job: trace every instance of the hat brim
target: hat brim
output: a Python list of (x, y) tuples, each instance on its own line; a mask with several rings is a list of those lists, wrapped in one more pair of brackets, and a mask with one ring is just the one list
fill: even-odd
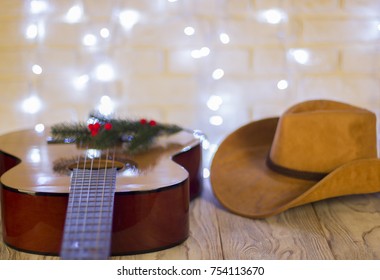
[(277, 173), (267, 167), (266, 161), (274, 136), (279, 118), (271, 118), (250, 123), (240, 128), (231, 134), (221, 143), (212, 160), (210, 178), (213, 191), (216, 197), (224, 207), (236, 214), (252, 218), (261, 218), (274, 215), (296, 206), (328, 198), (346, 195), (380, 192), (380, 159), (363, 159), (350, 162), (338, 168), (319, 181), (311, 181), (293, 178)]

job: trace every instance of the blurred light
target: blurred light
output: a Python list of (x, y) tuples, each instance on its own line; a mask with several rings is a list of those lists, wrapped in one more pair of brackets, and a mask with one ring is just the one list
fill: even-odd
[(219, 68), (215, 70), (214, 70), (212, 74), (212, 78), (215, 80), (217, 80), (221, 79), (224, 75), (224, 70)]
[(78, 90), (80, 90), (84, 88), (87, 84), (89, 81), (89, 76), (85, 74), (83, 75), (82, 75), (74, 79), (73, 83), (75, 88)]
[(44, 125), (40, 123), (40, 124), (35, 125), (35, 128), (34, 128), (36, 132), (41, 133), (45, 130), (45, 126)]
[(97, 37), (95, 35), (91, 34), (86, 34), (83, 38), (82, 43), (86, 46), (92, 46), (96, 45), (97, 41)]
[(108, 38), (110, 36), (110, 32), (108, 28), (102, 28), (100, 31), (100, 36), (103, 38)]
[(204, 179), (209, 178), (210, 174), (210, 170), (207, 168), (203, 168), (203, 175), (202, 173)]
[(87, 149), (86, 152), (87, 157), (91, 159), (98, 158), (101, 156), (101, 150), (95, 149)]
[(274, 9), (270, 9), (270, 10), (263, 11), (260, 15), (261, 18), (266, 22), (272, 24), (278, 24), (284, 19), (284, 15), (282, 11)]
[(70, 23), (76, 23), (80, 21), (83, 15), (83, 10), (81, 6), (77, 5), (71, 7), (67, 13), (66, 16), (66, 20)]
[(184, 33), (188, 36), (191, 36), (195, 34), (195, 29), (193, 27), (189, 26), (184, 29)]
[(41, 102), (39, 98), (35, 96), (31, 96), (23, 101), (22, 106), (23, 111), (27, 113), (34, 114), (38, 112), (41, 108), (42, 106)]
[(47, 10), (48, 6), (48, 5), (45, 1), (37, 0), (32, 0), (30, 3), (30, 9), (31, 13), (36, 14), (41, 13)]
[(114, 111), (114, 104), (110, 97), (105, 95), (101, 97), (100, 104), (98, 108), (99, 111), (102, 115), (107, 116), (113, 113)]
[(32, 66), (32, 72), (37, 75), (43, 74), (42, 73), (43, 69), (42, 68), (40, 65), (36, 64)]
[(288, 81), (286, 80), (280, 80), (277, 84), (278, 89), (283, 90), (288, 88)]
[(377, 28), (380, 32), (380, 24), (379, 25), (378, 23)]
[(217, 111), (220, 107), (223, 101), (221, 97), (216, 95), (213, 95), (208, 99), (207, 104), (207, 105), (210, 110)]
[(219, 126), (223, 124), (223, 118), (221, 116), (217, 115), (213, 116), (211, 116), (209, 120), (210, 124), (217, 126)]
[(297, 63), (302, 64), (307, 64), (309, 60), (310, 56), (309, 52), (307, 50), (301, 49), (292, 49), (294, 50), (290, 50), (290, 54)]
[(100, 81), (106, 82), (111, 81), (115, 78), (115, 74), (114, 70), (111, 65), (107, 64), (101, 64), (97, 66), (95, 70), (95, 77)]
[(219, 36), (220, 41), (224, 44), (226, 44), (230, 43), (230, 39), (229, 35), (225, 33), (221, 33)]
[(119, 21), (122, 26), (126, 29), (128, 30), (132, 28), (139, 20), (140, 19), (140, 15), (137, 11), (133, 10), (124, 10), (126, 11), (122, 11), (119, 15)]
[(179, 1), (177, 0), (168, 0), (168, 2), (173, 3)]
[(31, 39), (35, 39), (37, 37), (38, 33), (38, 26), (35, 24), (31, 24), (27, 27), (26, 32), (26, 38)]
[(206, 150), (210, 148), (210, 142), (206, 139), (202, 141), (202, 147), (205, 151)]
[(208, 56), (210, 53), (211, 52), (209, 48), (207, 47), (203, 47), (200, 49), (192, 50), (191, 53), (192, 58), (197, 59)]
[(31, 161), (31, 162), (35, 163), (39, 163), (41, 161), (41, 157), (40, 150), (37, 148), (33, 148), (29, 151), (29, 155), (28, 156)]

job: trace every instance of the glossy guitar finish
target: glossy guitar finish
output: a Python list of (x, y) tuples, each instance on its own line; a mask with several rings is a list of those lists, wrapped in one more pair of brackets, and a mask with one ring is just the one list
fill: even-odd
[[(201, 160), (200, 141), (186, 131), (158, 140), (158, 144), (147, 152), (126, 158), (127, 165), (117, 173), (112, 230), (111, 255), (118, 255), (148, 252), (171, 247), (181, 243), (189, 236), (189, 200), (201, 192), (199, 173)], [(35, 253), (54, 255), (59, 255), (67, 207), (70, 182), (70, 174), (53, 171), (53, 167), (56, 162), (73, 159), (84, 152), (74, 144), (47, 144), (48, 133), (38, 133), (33, 130), (24, 130), (0, 136), (0, 161), (3, 240), (9, 246), (19, 250)], [(119, 150), (116, 157), (125, 158)]]

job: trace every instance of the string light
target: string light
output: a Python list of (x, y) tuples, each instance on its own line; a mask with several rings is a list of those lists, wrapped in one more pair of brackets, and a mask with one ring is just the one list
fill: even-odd
[(194, 27), (189, 26), (184, 28), (184, 32), (187, 36), (191, 36), (195, 34), (195, 30)]
[(38, 34), (38, 26), (35, 24), (31, 24), (27, 27), (26, 31), (26, 35), (25, 33), (27, 39), (33, 39), (37, 38)]
[(93, 46), (97, 44), (97, 37), (95, 35), (91, 34), (86, 34), (83, 38), (82, 42), (84, 44), (82, 45), (89, 46)]
[(269, 9), (271, 10), (267, 10), (260, 13), (259, 17), (261, 20), (270, 24), (278, 24), (283, 21), (285, 17), (283, 12), (281, 10), (273, 9)]
[(34, 128), (34, 130), (38, 133), (42, 133), (45, 129), (45, 128), (44, 124), (38, 123), (40, 124), (36, 124)]
[(36, 96), (31, 96), (23, 101), (22, 106), (23, 111), (30, 114), (34, 114), (41, 110), (42, 105), (40, 99)]
[(222, 117), (218, 115), (213, 115), (215, 116), (211, 116), (209, 120), (209, 122), (210, 124), (215, 126), (219, 126), (223, 124), (223, 119)]
[(74, 79), (73, 83), (75, 88), (78, 90), (82, 90), (87, 84), (88, 83), (90, 78), (89, 75), (83, 74), (85, 75), (82, 75)]
[(131, 29), (140, 19), (140, 13), (134, 10), (126, 10), (119, 13), (119, 21), (122, 26), (127, 30)]
[(221, 33), (219, 36), (220, 41), (224, 44), (226, 44), (230, 43), (230, 38), (228, 34), (226, 33)]
[(298, 63), (301, 64), (306, 64), (309, 62), (310, 56), (309, 52), (307, 50), (303, 49), (291, 49), (289, 52), (290, 56)]
[(102, 28), (99, 33), (102, 38), (108, 38), (110, 36), (110, 32), (108, 28)]
[(75, 23), (80, 22), (81, 19), (83, 15), (83, 10), (81, 6), (77, 5), (76, 5), (72, 7), (71, 7), (67, 13), (66, 15), (66, 19), (68, 23)]
[(203, 48), (191, 51), (191, 56), (195, 59), (197, 59), (208, 56), (210, 53), (211, 52), (209, 48), (207, 47), (201, 47)]
[(100, 104), (98, 108), (99, 112), (103, 115), (106, 116), (111, 115), (114, 111), (114, 104), (110, 97), (106, 95), (101, 97)]
[(286, 80), (280, 80), (279, 82), (278, 80), (277, 87), (278, 89), (283, 90), (287, 89), (288, 87), (288, 81)]
[(224, 70), (219, 68), (215, 70), (214, 70), (212, 74), (212, 78), (215, 80), (217, 80), (221, 79), (224, 75)]
[(41, 66), (37, 64), (34, 64), (32, 67), (32, 72), (37, 75), (38, 75), (42, 74), (43, 70)]
[(223, 99), (219, 96), (215, 95), (211, 95), (207, 102), (208, 109), (215, 111), (219, 110), (220, 107), (223, 102)]
[(100, 81), (104, 82), (108, 82), (114, 80), (115, 76), (115, 73), (113, 67), (110, 65), (105, 63), (97, 66), (95, 70), (95, 77)]
[(44, 1), (38, 0), (32, 0), (30, 3), (30, 9), (31, 13), (36, 14), (44, 12), (48, 9), (48, 3)]

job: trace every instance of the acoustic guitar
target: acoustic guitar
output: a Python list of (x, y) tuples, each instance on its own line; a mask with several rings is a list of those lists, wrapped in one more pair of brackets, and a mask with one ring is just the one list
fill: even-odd
[(49, 255), (59, 255), (64, 259), (105, 259), (112, 255), (119, 255), (143, 253), (164, 249), (180, 244), (187, 239), (189, 231), (189, 201), (201, 192), (199, 172), (201, 161), (201, 141), (191, 133), (183, 131), (172, 135), (159, 138), (150, 150), (134, 155), (127, 155), (117, 148), (105, 150), (84, 149), (73, 143), (48, 143), (49, 129), (41, 133), (31, 130), (25, 130), (9, 133), (0, 137), (1, 208), (3, 240), (9, 247), (26, 252)]

